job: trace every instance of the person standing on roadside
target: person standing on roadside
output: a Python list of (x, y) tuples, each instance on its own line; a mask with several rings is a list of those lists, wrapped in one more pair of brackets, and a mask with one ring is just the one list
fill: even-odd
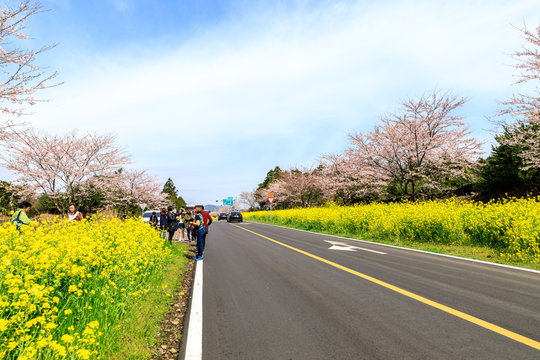
[(177, 219), (179, 224), (178, 225), (179, 239), (180, 241), (184, 241), (185, 239), (185, 232), (184, 213), (183, 209), (181, 209), (178, 214)]
[(75, 204), (74, 206), (73, 204), (69, 206), (68, 211), (68, 218), (69, 222), (73, 222), (75, 221), (80, 222), (83, 218), (82, 214), (76, 209)]
[(19, 205), (18, 209), (15, 211), (12, 217), (11, 224), (15, 224), (17, 228), (17, 230), (21, 230), (21, 225), (29, 225), (32, 221), (27, 215), (30, 210), (32, 205), (27, 201), (22, 201)]
[(193, 222), (192, 222), (194, 230), (194, 235), (197, 234), (197, 255), (194, 260), (203, 260), (204, 242), (205, 230), (203, 216), (201, 213), (202, 209), (198, 206), (194, 208), (196, 214)]
[(198, 205), (200, 208), (200, 213), (202, 214), (203, 218), (203, 224), (205, 228), (205, 234), (203, 240), (203, 245), (205, 249), (206, 247), (206, 237), (209, 231), (209, 227), (211, 224), (213, 220), (211, 216), (208, 212), (204, 211), (204, 206), (202, 205)]
[(169, 206), (167, 210), (168, 210), (168, 213), (166, 214), (166, 218), (168, 226), (168, 239), (171, 244), (174, 234), (178, 228), (178, 224), (177, 215), (174, 211), (174, 210), (173, 206)]
[(184, 221), (186, 228), (188, 242), (191, 242), (192, 234), (192, 223), (193, 219), (192, 212), (191, 210), (187, 210), (186, 214), (184, 216)]
[(166, 231), (168, 226), (167, 222), (165, 209), (161, 209), (160, 212), (160, 223), (161, 237), (164, 237)]
[(158, 219), (156, 212), (154, 211), (150, 217), (149, 222), (149, 223), (153, 228), (157, 229), (157, 225), (159, 220)]

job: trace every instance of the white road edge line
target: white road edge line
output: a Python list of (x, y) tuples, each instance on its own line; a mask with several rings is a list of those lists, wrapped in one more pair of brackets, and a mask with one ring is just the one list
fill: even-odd
[(422, 253), (457, 259), (461, 260), (490, 265), (501, 267), (529, 272), (536, 273), (540, 274), (539, 270), (530, 269), (524, 268), (508, 265), (490, 262), (479, 260), (456, 256), (451, 255), (432, 252), (422, 250), (414, 249), (392, 245), (357, 239), (353, 239), (339, 236), (298, 229), (289, 227), (271, 224), (261, 223), (263, 222), (256, 222), (259, 224), (284, 228), (314, 234), (342, 239), (353, 241), (361, 242), (363, 243), (381, 246)]
[(202, 359), (203, 311), (203, 261), (196, 261), (195, 277), (194, 279), (190, 314), (187, 335), (185, 358), (187, 360), (200, 360)]

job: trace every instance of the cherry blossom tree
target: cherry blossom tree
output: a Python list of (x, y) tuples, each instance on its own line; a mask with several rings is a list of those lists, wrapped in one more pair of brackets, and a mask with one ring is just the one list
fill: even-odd
[(104, 179), (115, 178), (115, 173), (123, 166), (128, 163), (129, 159), (115, 143), (115, 136), (108, 134), (104, 135), (92, 134), (80, 135), (75, 131), (62, 135), (51, 135), (44, 132), (37, 132), (32, 129), (25, 129), (24, 131), (14, 130), (10, 131), (7, 143), (0, 157), (3, 166), (14, 173), (18, 177), (15, 183), (21, 185), (35, 193), (47, 194), (62, 213), (65, 209), (65, 202), (61, 201), (63, 196), (68, 203), (74, 201), (77, 190), (85, 185), (89, 181), (102, 185)]
[(371, 132), (363, 134), (350, 134), (351, 148), (344, 154), (347, 165), (342, 167), (352, 177), (368, 188), (376, 184), (383, 184), (396, 186), (401, 194), (414, 199), (421, 193), (439, 192), (445, 189), (445, 183), (454, 178), (468, 176), (467, 170), (477, 159), (480, 154), (481, 143), (469, 137), (470, 133), (460, 116), (454, 112), (465, 103), (466, 99), (433, 90), (431, 94), (421, 96), (418, 100), (410, 99), (403, 102), (399, 112), (382, 117), (378, 126)]
[(219, 210), (217, 211), (222, 212), (223, 212), (227, 213), (233, 210), (232, 206), (220, 206)]
[(522, 71), (517, 82), (520, 83), (532, 80), (540, 80), (540, 23), (534, 31), (529, 31), (526, 26), (517, 29), (521, 31), (521, 33), (527, 44), (523, 47), (522, 51), (517, 51), (514, 55), (518, 63), (514, 66)]
[(351, 147), (342, 154), (337, 154), (323, 155), (319, 160), (321, 170), (318, 175), (320, 184), (325, 198), (334, 200), (343, 204), (351, 204), (362, 200), (379, 198), (383, 192), (383, 188), (391, 179), (377, 171), (354, 151)]
[(270, 192), (271, 191), (267, 188), (259, 188), (255, 190), (253, 194), (256, 201), (259, 207), (263, 209), (268, 207), (270, 205), (267, 199), (268, 196)]
[(252, 209), (260, 207), (255, 194), (255, 189), (254, 191), (248, 192), (244, 192), (240, 193), (239, 198), (240, 206), (246, 209)]
[[(92, 204), (91, 208), (86, 210), (95, 210), (107, 208), (138, 209), (140, 203), (144, 203), (149, 208), (157, 208), (170, 205), (170, 200), (161, 191), (162, 184), (154, 177), (148, 174), (148, 170), (135, 170), (123, 168), (110, 173), (93, 176), (76, 188), (75, 196), (76, 200), (75, 202), (83, 204)], [(91, 199), (99, 199), (93, 203)]]
[(121, 192), (124, 196), (124, 202), (128, 204), (136, 204), (145, 203), (150, 208), (154, 208), (172, 204), (165, 193), (162, 193), (162, 184), (154, 177), (148, 174), (147, 170), (127, 170), (121, 173), (122, 185)]
[[(16, 6), (10, 6), (6, 4), (0, 11), (0, 72), (1, 76), (0, 83), (0, 112), (9, 115), (22, 115), (24, 105), (33, 105), (38, 101), (33, 97), (37, 90), (57, 85), (49, 82), (56, 76), (56, 72), (47, 75), (46, 69), (40, 67), (35, 64), (35, 59), (52, 46), (43, 47), (36, 50), (17, 47), (28, 37), (24, 32), (26, 22), (33, 16), (41, 12), (42, 8), (39, 2), (26, 0), (21, 2)], [(7, 126), (10, 122), (6, 122), (3, 126)]]
[(540, 24), (534, 31), (530, 31), (525, 27), (519, 28), (525, 40), (526, 44), (521, 51), (516, 52), (514, 56), (517, 61), (515, 67), (521, 71), (518, 77), (517, 84), (528, 82), (532, 82), (536, 85), (532, 91), (532, 94), (519, 94), (502, 103), (503, 107), (499, 115), (510, 117), (511, 121), (502, 123), (505, 134), (501, 139), (501, 144), (510, 146), (519, 149), (519, 155), (523, 161), (523, 166), (521, 170), (540, 169), (540, 90), (538, 86), (540, 79)]
[(254, 198), (263, 207), (267, 205), (267, 197), (270, 191), (274, 193), (276, 205), (280, 207), (305, 207), (317, 205), (328, 200), (337, 200), (342, 203), (350, 204), (363, 200), (377, 200), (389, 194), (408, 197), (414, 200), (420, 195), (435, 195), (455, 187), (457, 181), (470, 181), (474, 176), (472, 168), (476, 166), (482, 144), (472, 137), (461, 116), (455, 112), (466, 103), (466, 99), (437, 91), (434, 91), (417, 99), (409, 99), (403, 102), (398, 112), (381, 117), (380, 122), (372, 132), (348, 135), (352, 144), (343, 154), (325, 155), (319, 159), (319, 166), (315, 169), (281, 171), (269, 181), (254, 192)]
[(318, 170), (306, 169), (301, 170), (297, 169), (292, 169), (281, 173), (278, 179), (270, 183), (267, 193), (273, 192), (275, 198), (274, 202), (276, 206), (283, 207), (308, 207), (318, 205), (322, 198), (323, 192), (322, 188), (321, 177), (316, 174)]

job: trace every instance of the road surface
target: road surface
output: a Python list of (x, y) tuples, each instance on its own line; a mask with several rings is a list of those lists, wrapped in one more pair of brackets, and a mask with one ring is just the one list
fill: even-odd
[(339, 238), (256, 223), (229, 224), (215, 221), (211, 228), (203, 261), (202, 332), (202, 359), (311, 359), (540, 359), (540, 273), (519, 270)]

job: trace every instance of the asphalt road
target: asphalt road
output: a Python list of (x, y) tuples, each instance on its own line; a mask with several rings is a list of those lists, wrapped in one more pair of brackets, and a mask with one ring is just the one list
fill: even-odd
[[(463, 359), (540, 359), (540, 351), (526, 342), (540, 342), (540, 274), (463, 260), (364, 243), (261, 224), (249, 223), (234, 225), (216, 221), (211, 227), (204, 258), (202, 359), (223, 359)], [(524, 337), (522, 342), (509, 338), (505, 330)], [(473, 320), (467, 320), (453, 314), (450, 310), (473, 316)], [(441, 310), (438, 305), (448, 307), (450, 312)], [(421, 298), (412, 298), (408, 291)], [(389, 283), (397, 288), (384, 287)], [(264, 238), (246, 230), (262, 234)]]

